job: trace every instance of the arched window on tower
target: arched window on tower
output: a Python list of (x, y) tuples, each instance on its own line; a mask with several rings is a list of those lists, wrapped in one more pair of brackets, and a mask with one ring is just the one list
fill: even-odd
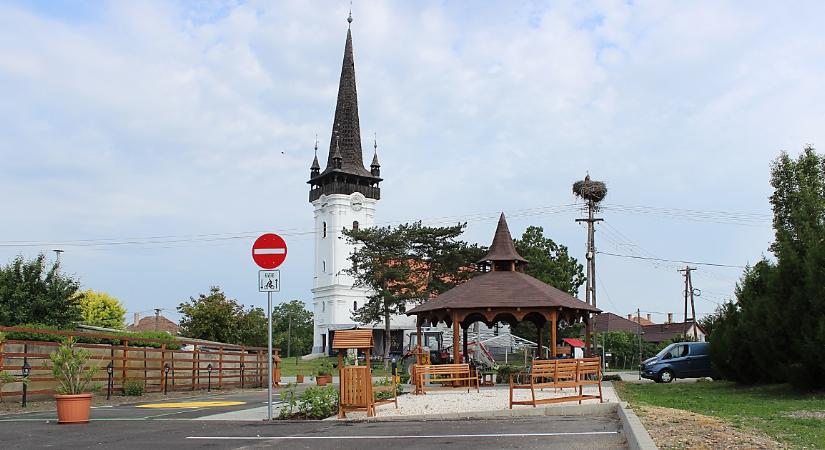
[(353, 223), (352, 227), (353, 231), (358, 231), (359, 229), (359, 223), (356, 219), (356, 221), (353, 221)]
[(353, 311), (356, 311), (358, 309), (358, 305), (357, 301), (354, 301), (353, 304)]
[(322, 272), (325, 273), (326, 273), (326, 266), (325, 261), (322, 261)]
[(323, 222), (323, 224), (322, 237), (325, 238), (327, 237), (327, 226), (326, 222)]

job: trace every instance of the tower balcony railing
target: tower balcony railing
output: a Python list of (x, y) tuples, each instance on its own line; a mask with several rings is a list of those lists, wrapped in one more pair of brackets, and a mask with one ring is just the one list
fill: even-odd
[(371, 199), (380, 200), (380, 188), (378, 187), (368, 186), (337, 181), (318, 186), (314, 186), (310, 191), (309, 196), (309, 202), (315, 201), (323, 195), (342, 194), (349, 195), (358, 192)]

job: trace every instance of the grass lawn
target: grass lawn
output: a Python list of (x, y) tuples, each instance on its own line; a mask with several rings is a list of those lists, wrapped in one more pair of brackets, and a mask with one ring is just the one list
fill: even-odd
[[(327, 359), (333, 364), (338, 364), (338, 357), (320, 358), (309, 360), (302, 360), (298, 357), (296, 365), (296, 358), (290, 358), (288, 359), (284, 357), (281, 363), (281, 376), (294, 376), (299, 373), (307, 376), (315, 376), (318, 368), (323, 360)], [(373, 366), (373, 376), (387, 376), (389, 372), (384, 370), (383, 365), (379, 366)], [(335, 369), (333, 375), (333, 376), (337, 376), (337, 369)]]
[[(652, 405), (686, 410), (722, 419), (736, 427), (749, 427), (761, 430), (779, 441), (796, 447), (817, 448), (825, 448), (825, 393), (803, 394), (794, 391), (787, 385), (740, 386), (729, 382), (717, 381), (709, 382), (658, 384), (636, 384), (621, 382), (612, 383), (622, 399), (632, 404)], [(803, 417), (794, 417), (790, 414), (805, 416), (805, 412), (818, 412), (819, 418)]]

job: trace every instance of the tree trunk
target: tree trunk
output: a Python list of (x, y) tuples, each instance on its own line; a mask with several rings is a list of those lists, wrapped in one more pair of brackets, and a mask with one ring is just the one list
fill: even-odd
[(385, 318), (384, 343), (384, 353), (383, 351), (385, 371), (387, 368), (389, 363), (390, 341), (390, 336), (391, 332), (390, 327), (390, 314), (389, 310), (386, 310), (384, 320)]

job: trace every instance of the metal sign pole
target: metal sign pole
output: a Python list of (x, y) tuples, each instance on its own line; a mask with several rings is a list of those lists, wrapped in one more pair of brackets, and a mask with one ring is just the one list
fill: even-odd
[(268, 367), (267, 374), (268, 374), (267, 381), (268, 386), (267, 388), (268, 396), (267, 403), (268, 419), (273, 420), (272, 407), (272, 374), (273, 370), (272, 365), (272, 301), (271, 292), (267, 292), (268, 301), (267, 299), (268, 334), (267, 332), (268, 337), (267, 344), (268, 351), (267, 366)]

